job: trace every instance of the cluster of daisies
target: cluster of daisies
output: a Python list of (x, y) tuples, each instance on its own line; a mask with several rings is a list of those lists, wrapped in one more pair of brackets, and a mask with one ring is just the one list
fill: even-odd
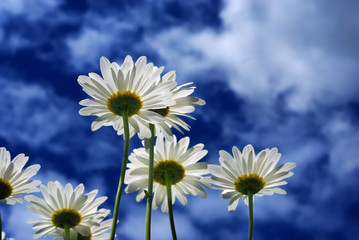
[[(258, 196), (287, 193), (279, 187), (288, 183), (282, 179), (290, 177), (295, 164), (289, 162), (276, 167), (281, 155), (276, 148), (266, 149), (256, 154), (252, 146), (247, 144), (241, 152), (237, 147), (233, 147), (231, 154), (223, 150), (219, 152), (219, 165), (211, 164), (201, 161), (207, 154), (202, 143), (190, 147), (190, 137), (179, 139), (171, 132), (173, 128), (183, 134), (182, 128), (189, 131), (190, 127), (182, 118), (195, 119), (189, 114), (195, 111), (195, 107), (205, 105), (205, 100), (191, 96), (195, 89), (191, 82), (177, 87), (176, 76), (174, 70), (162, 75), (164, 68), (148, 63), (146, 57), (141, 57), (135, 62), (127, 55), (122, 65), (110, 61), (103, 56), (100, 60), (101, 76), (95, 73), (90, 73), (86, 76), (79, 76), (78, 82), (91, 98), (85, 99), (80, 102), (83, 108), (79, 111), (80, 115), (97, 117), (93, 122), (91, 128), (94, 132), (104, 126), (112, 126), (118, 135), (123, 135), (124, 142), (121, 172), (114, 209), (110, 214), (110, 210), (99, 207), (108, 197), (97, 197), (98, 190), (94, 190), (85, 194), (84, 186), (80, 184), (75, 188), (70, 184), (63, 185), (57, 181), (41, 185), (40, 180), (29, 180), (40, 170), (40, 165), (36, 164), (23, 169), (29, 158), (22, 153), (11, 160), (10, 153), (4, 148), (0, 148), (0, 202), (7, 204), (23, 203), (21, 195), (25, 195), (25, 200), (30, 203), (28, 208), (41, 217), (30, 221), (36, 231), (33, 237), (52, 236), (55, 240), (115, 239), (119, 213), (122, 192), (130, 193), (137, 192), (136, 201), (147, 200), (145, 240), (151, 239), (151, 211), (161, 207), (162, 213), (168, 213), (173, 240), (177, 238), (172, 207), (176, 199), (183, 205), (187, 205), (187, 195), (206, 197), (206, 187), (222, 190), (222, 198), (230, 199), (228, 211), (233, 212), (242, 198), (249, 207), (250, 231), (249, 235), (251, 240), (253, 228), (253, 195)], [(129, 141), (137, 134), (142, 141), (143, 147), (134, 150), (129, 154)], [(41, 191), (42, 198), (28, 194)], [(2, 239), (10, 239), (2, 232)]]
[[(66, 228), (70, 228), (71, 240), (82, 239), (108, 239), (108, 233), (105, 233), (110, 227), (109, 221), (101, 221), (111, 212), (106, 209), (97, 209), (108, 197), (95, 198), (97, 194), (97, 189), (84, 195), (84, 186), (81, 184), (74, 189), (69, 183), (64, 187), (58, 181), (54, 182), (48, 182), (47, 186), (41, 185), (41, 181), (37, 180), (30, 180), (40, 169), (40, 164), (31, 165), (24, 169), (29, 158), (22, 154), (17, 155), (12, 161), (9, 152), (3, 146), (0, 150), (0, 202), (12, 205), (19, 203), (24, 203), (20, 195), (25, 195), (25, 200), (32, 204), (28, 206), (29, 209), (40, 216), (42, 218), (29, 221), (29, 223), (34, 223), (33, 228), (38, 230), (33, 237), (36, 239), (42, 236), (49, 235), (54, 237), (54, 239), (64, 239), (64, 232)], [(42, 191), (43, 199), (29, 194)], [(1, 239), (10, 240), (14, 238), (5, 238), (5, 234), (3, 231)]]

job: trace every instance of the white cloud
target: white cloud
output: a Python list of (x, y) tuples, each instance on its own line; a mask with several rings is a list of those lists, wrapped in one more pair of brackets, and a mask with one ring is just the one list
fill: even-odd
[[(317, 39), (310, 38), (313, 24), (320, 29), (324, 23), (307, 20), (306, 15), (319, 18), (325, 14), (312, 3), (304, 5), (297, 1), (280, 2), (275, 0), (263, 3), (259, 1), (250, 2), (230, 0), (226, 2), (220, 16), (224, 27), (220, 30), (204, 29), (198, 32), (193, 32), (181, 26), (162, 32), (155, 37), (147, 38), (147, 43), (155, 49), (170, 66), (175, 66), (180, 74), (196, 76), (200, 72), (216, 68), (222, 69), (228, 76), (230, 85), (242, 96), (253, 102), (268, 103), (282, 93), (288, 93), (287, 106), (294, 111), (303, 112), (311, 110), (317, 102), (324, 105), (336, 103), (345, 103), (357, 95), (359, 90), (351, 87), (353, 75), (359, 73), (355, 66), (359, 63), (349, 55), (338, 55), (324, 46), (314, 44)], [(304, 37), (301, 35), (309, 35), (308, 44), (296, 40), (296, 37)], [(318, 34), (317, 38), (324, 39)]]
[(0, 136), (13, 144), (24, 143), (36, 148), (42, 147), (52, 141), (58, 135), (69, 130), (70, 126), (76, 122), (76, 108), (74, 103), (67, 99), (58, 97), (51, 89), (43, 87), (37, 84), (27, 84), (9, 77), (0, 76), (0, 98), (3, 106), (0, 110), (2, 124), (0, 126)]
[[(50, 87), (46, 87), (39, 84), (30, 84), (16, 78), (17, 77), (0, 76), (0, 100), (3, 106), (0, 110), (1, 119), (0, 130), (0, 137), (4, 139), (8, 144), (16, 146), (22, 144), (26, 145), (34, 150), (48, 150), (57, 157), (66, 159), (66, 163), (76, 168), (78, 172), (85, 172), (118, 166), (122, 157), (121, 148), (113, 145), (116, 142), (121, 145), (122, 137), (118, 137), (115, 131), (110, 127), (105, 128), (97, 132), (92, 132), (90, 128), (91, 122), (94, 118), (79, 116), (78, 111), (80, 107), (76, 102), (65, 97), (57, 95)], [(87, 164), (82, 164), (85, 160)]]
[(82, 30), (79, 34), (68, 39), (67, 44), (70, 50), (71, 60), (72, 66), (78, 69), (82, 69), (83, 67), (88, 65), (93, 66), (98, 65), (99, 60), (101, 56), (108, 54), (112, 45), (111, 44), (113, 40), (111, 37), (104, 32), (101, 32), (96, 29), (87, 28)]
[[(310, 207), (297, 201), (296, 197), (284, 196), (266, 197), (255, 202), (260, 212), (257, 218), (266, 221), (271, 217), (284, 220), (296, 211), (300, 212), (295, 220), (303, 228), (314, 229), (328, 222), (329, 214), (320, 211), (321, 205), (319, 201), (328, 203), (338, 190), (344, 188), (342, 179), (352, 177), (359, 167), (357, 162), (359, 138), (358, 130), (349, 116), (337, 119), (338, 108), (358, 98), (359, 89), (354, 87), (358, 73), (358, 59), (341, 38), (335, 38), (343, 33), (342, 26), (346, 26), (346, 34), (350, 35), (356, 28), (340, 19), (333, 18), (333, 12), (328, 12), (318, 3), (301, 4), (300, 1), (245, 1), (227, 0), (221, 13), (222, 28), (218, 29), (207, 28), (196, 32), (184, 26), (174, 27), (168, 31), (163, 31), (157, 35), (146, 38), (146, 42), (166, 61), (166, 65), (177, 70), (178, 76), (185, 78), (208, 80), (203, 78), (214, 69), (218, 69), (225, 76), (216, 78), (227, 82), (245, 103), (242, 114), (247, 122), (248, 130), (236, 130), (239, 123), (234, 119), (222, 119), (222, 125), (229, 134), (239, 136), (240, 144), (247, 143), (268, 147), (279, 147), (279, 151), (283, 153), (282, 162), (296, 162), (298, 167), (294, 169), (295, 176), (289, 182), (297, 187), (301, 184), (308, 186), (308, 199)], [(334, 211), (335, 219), (330, 221), (332, 228), (328, 226), (322, 231), (329, 232), (340, 228), (344, 215)], [(308, 180), (309, 175), (317, 172), (325, 176), (318, 176), (319, 181)], [(279, 106), (274, 100), (282, 99), (285, 103)], [(330, 187), (322, 186), (331, 181), (335, 182)], [(314, 221), (313, 212), (317, 213)], [(322, 161), (329, 158), (329, 162)]]
[[(44, 43), (50, 40), (46, 39), (46, 30), (39, 28), (44, 28), (39, 22), (45, 23), (46, 25), (55, 26), (57, 27), (59, 23), (68, 22), (70, 13), (65, 15), (63, 12), (58, 11), (61, 6), (64, 2), (63, 0), (2, 0), (0, 3), (0, 43), (4, 50), (11, 54), (23, 48), (30, 48)], [(71, 16), (73, 22), (76, 16)], [(46, 53), (42, 53), (43, 56), (38, 57), (45, 57)], [(23, 26), (20, 28), (17, 26)], [(38, 36), (40, 33), (41, 37)]]
[[(72, 35), (67, 38), (65, 43), (69, 51), (70, 65), (80, 70), (88, 66), (93, 67), (98, 66), (99, 60), (101, 56), (106, 56), (108, 57), (116, 53), (118, 53), (124, 48), (123, 44), (130, 40), (131, 32), (135, 31), (137, 26), (133, 22), (121, 20), (120, 18), (99, 16), (93, 12), (89, 12), (83, 21), (81, 30), (77, 33)], [(119, 54), (125, 55), (128, 54), (123, 52)]]
[(359, 147), (359, 129), (357, 125), (351, 119), (350, 115), (345, 112), (338, 112), (330, 118), (328, 122), (324, 125), (322, 130), (325, 135), (328, 139), (329, 148), (330, 148), (329, 154), (330, 160), (330, 169), (332, 174), (342, 180), (346, 178), (351, 174), (355, 174), (359, 169)]
[(63, 2), (63, 0), (30, 0), (32, 1), (24, 0), (2, 0), (0, 3), (0, 12), (4, 17), (4, 14), (15, 15), (21, 15), (30, 21), (35, 21), (41, 19), (45, 15), (57, 9)]

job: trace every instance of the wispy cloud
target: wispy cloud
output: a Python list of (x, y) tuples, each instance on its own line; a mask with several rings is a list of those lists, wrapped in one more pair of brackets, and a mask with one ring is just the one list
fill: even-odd
[(7, 53), (14, 54), (20, 49), (33, 47), (37, 45), (46, 43), (46, 39), (42, 38), (49, 33), (44, 32), (43, 26), (39, 25), (51, 25), (55, 26), (62, 22), (66, 22), (66, 18), (61, 17), (64, 15), (59, 14), (59, 9), (64, 2), (63, 0), (38, 0), (34, 1), (18, 0), (4, 0), (0, 2), (0, 42), (3, 47), (2, 51)]
[[(96, 132), (92, 134), (90, 127), (91, 117), (86, 118), (80, 117), (77, 110), (81, 108), (77, 103), (70, 99), (58, 95), (50, 87), (46, 87), (40, 84), (27, 83), (14, 77), (9, 80), (9, 76), (2, 76), (0, 79), (0, 99), (4, 107), (0, 109), (1, 118), (0, 135), (5, 141), (14, 146), (21, 145), (21, 144), (38, 151), (50, 151), (57, 158), (63, 158), (71, 165), (77, 167), (79, 172), (105, 168), (117, 165), (118, 159), (121, 154), (119, 148), (114, 147), (114, 143), (120, 139), (112, 129), (108, 129), (100, 133)], [(83, 165), (84, 160), (87, 164)]]
[(2, 104), (6, 107), (0, 109), (2, 118), (1, 131), (0, 135), (8, 141), (13, 144), (25, 143), (32, 147), (38, 148), (46, 145), (50, 146), (52, 141), (60, 134), (69, 130), (71, 124), (79, 121), (76, 117), (76, 108), (74, 103), (67, 99), (57, 97), (55, 93), (49, 88), (45, 88), (37, 84), (27, 84), (23, 81), (7, 76), (0, 76), (0, 96)]
[(120, 19), (113, 17), (104, 17), (93, 13), (88, 15), (88, 17), (84, 21), (81, 30), (77, 33), (70, 35), (66, 41), (66, 46), (68, 47), (70, 63), (69, 64), (80, 70), (86, 67), (91, 67), (93, 68), (98, 65), (99, 60), (101, 56), (105, 56), (124, 55), (125, 50), (123, 44), (127, 43), (138, 27), (134, 23), (122, 21)]
[[(253, 2), (225, 1), (225, 5), (221, 13), (221, 19), (224, 25), (220, 30), (208, 28), (204, 28), (197, 32), (192, 32), (188, 28), (179, 26), (160, 33), (156, 36), (147, 39), (147, 43), (155, 49), (170, 66), (176, 66), (180, 74), (195, 76), (198, 72), (218, 68), (225, 72), (232, 87), (236, 92), (252, 101), (264, 104), (271, 102), (280, 95), (284, 93), (287, 107), (294, 111), (305, 112), (311, 110), (318, 102), (323, 105), (345, 103), (349, 101), (358, 94), (358, 90), (351, 87), (353, 79), (359, 72), (356, 67), (357, 59), (350, 53), (343, 55), (332, 50), (328, 51), (328, 45), (333, 44), (332, 38), (327, 38), (329, 34), (335, 35), (340, 29), (335, 19), (329, 19), (329, 14), (319, 4), (311, 3), (305, 6), (296, 1), (281, 3), (274, 1), (264, 3), (257, 1)], [(355, 25), (351, 24), (344, 19), (340, 19), (347, 27), (348, 32), (357, 32)], [(314, 25), (325, 33), (312, 35)], [(337, 28), (328, 30), (323, 27), (327, 24)], [(307, 18), (311, 16), (321, 20), (313, 22)], [(308, 37), (306, 41), (296, 41), (304, 36)], [(351, 45), (353, 51), (356, 45)], [(284, 7), (287, 11), (281, 11)]]
[(2, 18), (10, 17), (3, 14), (8, 14), (12, 16), (19, 16), (27, 18), (27, 20), (31, 21), (35, 21), (40, 19), (46, 15), (56, 10), (65, 1), (61, 0), (38, 0), (34, 1), (18, 0), (3, 0), (0, 4), (0, 12), (2, 12)]

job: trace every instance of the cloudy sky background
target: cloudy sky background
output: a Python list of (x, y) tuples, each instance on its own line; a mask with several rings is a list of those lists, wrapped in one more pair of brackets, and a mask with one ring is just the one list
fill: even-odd
[[(127, 54), (136, 59), (143, 54), (157, 66), (165, 66), (165, 71), (176, 70), (178, 83), (194, 82), (197, 87), (194, 95), (203, 98), (208, 103), (193, 114), (198, 120), (187, 120), (193, 129), (188, 133), (192, 144), (204, 143), (209, 152), (204, 161), (218, 163), (218, 151), (251, 144), (259, 151), (265, 148), (278, 147), (282, 155), (281, 163), (296, 162), (295, 175), (288, 180), (287, 196), (268, 196), (255, 199), (254, 207), (255, 225), (255, 239), (355, 239), (359, 234), (359, 195), (357, 184), (359, 180), (359, 46), (359, 1), (349, 1), (297, 0), (240, 1), (236, 0), (211, 1), (207, 0), (185, 1), (151, 1), (39, 0), (1, 0), (0, 6), (0, 145), (8, 149), (13, 157), (20, 153), (30, 156), (29, 164), (41, 164), (42, 168), (36, 177), (44, 183), (57, 180), (74, 184), (84, 183), (87, 192), (97, 188), (100, 194), (110, 197), (103, 206), (112, 210), (120, 171), (123, 141), (109, 126), (92, 133), (89, 127), (94, 118), (78, 116), (79, 101), (87, 97), (76, 81), (78, 76), (93, 72), (99, 73), (99, 60), (102, 55), (120, 64)], [(228, 200), (221, 199), (219, 191), (209, 190), (207, 200), (191, 196), (186, 207), (175, 203), (174, 212), (179, 239), (245, 239), (247, 235), (248, 208), (242, 202), (233, 214), (227, 212)], [(136, 203), (134, 194), (123, 196), (118, 234), (124, 240), (144, 239), (145, 203)], [(1, 205), (3, 228), (9, 236), (21, 240), (30, 238), (34, 232), (26, 222), (35, 216), (24, 205), (7, 206)], [(168, 216), (155, 210), (153, 221), (153, 240), (170, 239)], [(139, 147), (139, 141), (134, 138), (130, 149)]]

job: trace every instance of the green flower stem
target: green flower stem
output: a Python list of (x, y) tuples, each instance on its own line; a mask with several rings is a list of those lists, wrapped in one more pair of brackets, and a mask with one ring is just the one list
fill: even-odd
[(65, 225), (64, 227), (65, 233), (65, 240), (70, 240), (70, 230), (69, 226)]
[(249, 240), (252, 240), (253, 238), (253, 194), (248, 194), (248, 199), (249, 215)]
[(177, 240), (176, 232), (175, 227), (173, 215), (172, 202), (172, 194), (171, 190), (172, 182), (167, 173), (165, 176), (166, 180), (167, 198), (169, 213), (170, 227), (171, 225), (172, 238), (173, 240)]
[(114, 208), (112, 225), (110, 237), (110, 240), (114, 240), (119, 211), (121, 197), (123, 190), (125, 176), (127, 165), (129, 148), (129, 144), (130, 140), (129, 135), (129, 129), (128, 116), (127, 112), (124, 112), (122, 116), (123, 120), (124, 130), (124, 136), (125, 140), (124, 141), (124, 147), (122, 164), (120, 177), (118, 187), (116, 198), (115, 206)]
[(153, 189), (153, 174), (154, 154), (154, 146), (155, 132), (155, 128), (154, 124), (149, 124), (150, 129), (151, 131), (151, 135), (149, 149), (149, 170), (148, 187), (148, 191), (146, 194), (147, 199), (146, 218), (146, 240), (150, 240), (151, 238), (151, 217)]

